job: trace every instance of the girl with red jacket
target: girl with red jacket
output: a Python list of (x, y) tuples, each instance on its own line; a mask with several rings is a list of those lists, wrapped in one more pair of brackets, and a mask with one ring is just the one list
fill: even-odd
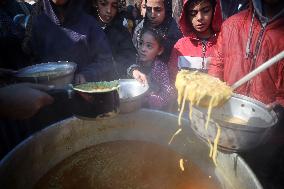
[(212, 56), (213, 51), (212, 50), (217, 41), (218, 32), (220, 28), (222, 21), (221, 14), (221, 10), (219, 4), (216, 4), (216, 0), (187, 0), (184, 4), (182, 14), (180, 20), (180, 27), (184, 37), (179, 40), (175, 45), (172, 51), (169, 63), (170, 78), (172, 83), (174, 83), (178, 69), (190, 69), (199, 70), (207, 72), (208, 65), (208, 58)]

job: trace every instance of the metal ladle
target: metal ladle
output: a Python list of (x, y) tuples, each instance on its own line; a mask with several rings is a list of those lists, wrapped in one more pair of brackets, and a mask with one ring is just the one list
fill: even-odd
[(253, 78), (254, 77), (266, 69), (279, 61), (284, 58), (284, 49), (283, 51), (273, 57), (258, 67), (254, 70), (243, 77), (232, 85), (231, 88), (234, 90), (242, 85)]

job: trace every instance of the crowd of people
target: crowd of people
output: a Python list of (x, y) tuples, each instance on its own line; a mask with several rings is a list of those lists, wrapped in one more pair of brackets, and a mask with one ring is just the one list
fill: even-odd
[[(71, 61), (78, 65), (74, 80), (76, 84), (92, 81), (108, 81), (123, 78), (133, 78), (145, 84), (149, 84), (150, 90), (145, 99), (145, 107), (167, 111), (173, 111), (173, 105), (176, 101), (176, 92), (174, 85), (176, 75), (179, 69), (187, 69), (205, 72), (219, 78), (230, 85), (275, 55), (284, 50), (284, 2), (280, 0), (237, 0), (233, 1), (217, 0), (137, 0), (131, 5), (124, 0), (39, 0), (32, 5), (14, 0), (0, 0), (0, 68), (16, 70), (27, 66), (44, 62)], [(35, 115), (42, 107), (52, 104), (53, 98), (45, 93), (48, 87), (35, 84), (9, 84), (1, 81), (0, 95), (1, 119), (26, 119)], [(239, 88), (235, 92), (258, 100), (275, 110), (279, 117), (279, 126), (283, 124), (284, 90), (284, 61), (281, 60)]]

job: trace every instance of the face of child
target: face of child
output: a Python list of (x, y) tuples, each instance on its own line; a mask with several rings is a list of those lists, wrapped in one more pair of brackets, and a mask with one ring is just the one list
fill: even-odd
[(162, 53), (163, 52), (163, 48), (160, 46), (158, 42), (151, 33), (152, 32), (147, 32), (143, 34), (139, 43), (139, 48), (138, 53), (139, 57), (139, 61), (147, 63), (150, 62), (154, 61), (156, 57)]
[(152, 27), (156, 27), (160, 25), (164, 20), (166, 15), (164, 4), (164, 0), (147, 0), (146, 7), (146, 15), (149, 20), (149, 21), (152, 26)]
[(190, 21), (191, 22), (193, 27), (197, 34), (202, 34), (202, 33), (206, 34), (210, 30), (211, 26), (210, 27), (213, 14), (213, 10), (212, 6), (208, 0), (204, 0), (204, 1), (199, 2), (196, 4), (189, 6), (188, 12), (188, 16)]
[(118, 10), (118, 0), (98, 0), (98, 5), (97, 3), (99, 18), (100, 18), (102, 22), (106, 23), (110, 23), (116, 15)]

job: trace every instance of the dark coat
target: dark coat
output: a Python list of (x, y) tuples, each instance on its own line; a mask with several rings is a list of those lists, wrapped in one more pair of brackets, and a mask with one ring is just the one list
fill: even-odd
[(106, 26), (104, 30), (110, 43), (114, 59), (117, 72), (118, 72), (119, 78), (127, 78), (127, 69), (128, 67), (136, 62), (136, 50), (132, 42), (131, 35), (127, 29), (127, 28), (122, 25), (123, 19), (122, 17), (118, 16), (107, 26)]
[(106, 37), (103, 31), (99, 26), (97, 22), (94, 18), (83, 11), (83, 1), (70, 0), (66, 6), (64, 12), (64, 22), (60, 21), (57, 15), (59, 10), (52, 4), (50, 0), (42, 0), (42, 9), (38, 14), (33, 17), (31, 27), (30, 38), (27, 43), (31, 48), (31, 52), (35, 58), (34, 63), (53, 61), (72, 61), (78, 64), (78, 68), (77, 72), (82, 74), (86, 77), (87, 81), (112, 80), (118, 78), (114, 72), (114, 68), (112, 54)]
[(15, 0), (10, 0), (0, 5), (0, 62), (0, 67), (4, 68), (13, 69), (20, 69), (28, 64), (28, 58), (23, 52), (21, 47), (24, 36), (25, 30), (19, 23), (13, 21), (13, 19), (16, 15), (20, 14), (24, 16), (29, 14), (30, 5), (22, 2), (20, 3)]

